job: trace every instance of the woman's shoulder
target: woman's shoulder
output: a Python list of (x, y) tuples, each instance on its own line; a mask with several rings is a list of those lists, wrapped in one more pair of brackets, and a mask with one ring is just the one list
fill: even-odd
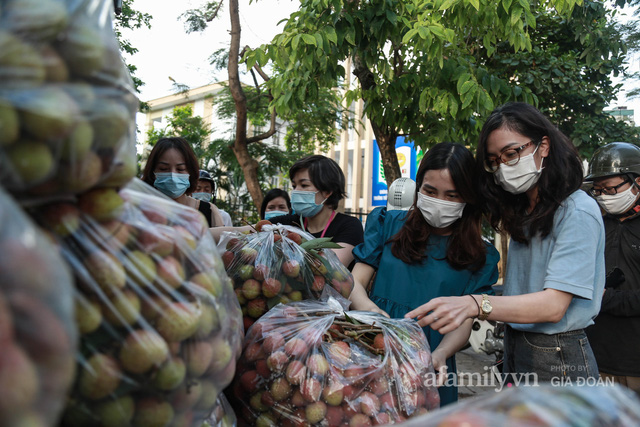
[(572, 217), (590, 216), (599, 221), (601, 220), (602, 216), (599, 206), (595, 200), (585, 192), (579, 189), (569, 195), (561, 205), (562, 215), (560, 219), (563, 217), (571, 218)]

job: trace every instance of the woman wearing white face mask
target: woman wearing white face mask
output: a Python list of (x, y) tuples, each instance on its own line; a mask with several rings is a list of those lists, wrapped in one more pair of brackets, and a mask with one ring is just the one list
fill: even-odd
[(594, 320), (595, 324), (587, 328), (587, 335), (592, 346), (601, 376), (613, 380), (626, 386), (640, 394), (640, 343), (638, 339), (640, 335), (640, 245), (640, 147), (629, 143), (615, 142), (599, 148), (594, 154), (589, 165), (589, 173), (585, 180), (594, 183), (589, 191), (605, 212), (603, 220), (606, 234), (605, 253), (605, 263), (607, 274), (600, 312)]
[[(494, 247), (484, 242), (481, 236), (481, 216), (475, 186), (477, 178), (472, 154), (461, 144), (440, 143), (428, 150), (420, 165), (416, 177), (417, 190), (413, 206), (407, 211), (378, 208), (368, 215), (364, 243), (356, 247), (353, 252), (357, 262), (353, 270), (355, 285), (351, 298), (353, 309), (373, 311), (400, 317), (431, 299), (443, 296), (459, 296), (482, 292), (491, 293), (491, 286), (498, 278), (497, 264), (500, 258)], [(429, 328), (424, 329), (431, 347), (434, 366), (440, 373), (456, 373), (454, 354), (467, 343), (473, 321), (468, 320), (461, 327), (445, 336)], [(441, 405), (457, 401), (457, 388), (453, 386), (440, 387)], [(369, 284), (375, 272), (375, 280), (368, 296), (364, 285)]]
[(532, 106), (522, 103), (509, 103), (495, 110), (484, 124), (478, 145), (476, 164), (481, 171), (479, 179), (485, 210), (494, 229), (507, 231), (511, 236), (504, 282), (504, 296), (474, 295), (470, 298), (437, 298), (409, 313), (407, 317), (418, 317), (419, 323), (445, 333), (474, 317), (506, 322), (504, 371), (517, 376), (536, 374), (539, 381), (570, 380), (593, 378), (598, 374), (596, 362), (584, 330), (598, 313), (605, 280), (604, 253), (605, 238), (601, 215), (596, 202), (580, 189), (583, 175), (582, 163), (574, 146), (548, 119)]

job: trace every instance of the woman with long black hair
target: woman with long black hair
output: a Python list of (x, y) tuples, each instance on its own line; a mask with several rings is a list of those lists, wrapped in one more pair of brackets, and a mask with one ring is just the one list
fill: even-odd
[[(422, 160), (416, 176), (416, 190), (413, 206), (407, 211), (376, 208), (367, 218), (364, 242), (352, 251), (357, 263), (352, 271), (355, 285), (351, 298), (353, 309), (380, 312), (395, 317), (401, 317), (431, 299), (442, 296), (458, 296), (491, 291), (491, 286), (498, 278), (497, 264), (500, 257), (495, 248), (483, 241), (481, 234), (481, 214), (478, 197), (475, 187), (476, 179), (473, 157), (469, 150), (460, 144), (440, 143), (429, 149)], [(456, 372), (455, 353), (467, 343), (473, 321), (469, 319), (459, 328), (445, 335), (428, 328), (424, 330), (431, 348), (434, 367), (441, 372)], [(448, 383), (439, 389), (442, 405), (457, 401), (457, 386)], [(368, 297), (365, 287), (376, 273), (372, 289)]]
[(517, 375), (535, 374), (539, 381), (575, 381), (579, 378), (597, 378), (598, 371), (595, 359), (584, 330), (598, 313), (603, 293), (605, 279), (604, 250), (605, 237), (602, 218), (597, 203), (580, 189), (583, 179), (583, 167), (575, 146), (541, 112), (526, 103), (509, 103), (495, 110), (484, 124), (478, 145), (476, 161), (485, 208), (494, 229), (507, 231), (511, 237), (508, 254), (503, 296), (475, 295), (456, 298), (437, 298), (408, 313), (406, 317), (417, 317), (420, 324), (445, 333), (454, 330), (474, 317), (507, 322), (505, 337), (505, 372)]

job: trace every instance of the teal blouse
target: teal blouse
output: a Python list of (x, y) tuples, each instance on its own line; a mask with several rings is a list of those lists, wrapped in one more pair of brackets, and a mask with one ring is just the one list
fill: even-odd
[[(422, 264), (407, 264), (394, 256), (391, 251), (391, 246), (388, 242), (403, 226), (407, 212), (398, 210), (387, 211), (385, 207), (376, 209), (369, 214), (366, 225), (363, 243), (354, 248), (353, 253), (355, 260), (372, 266), (376, 273), (370, 297), (373, 302), (393, 318), (402, 318), (408, 312), (437, 297), (446, 296), (460, 296), (469, 294), (492, 293), (491, 285), (497, 281), (499, 254), (493, 245), (487, 244), (487, 253), (485, 265), (478, 271), (453, 269), (445, 259), (449, 236), (430, 235), (426, 252), (427, 257)], [(441, 406), (457, 401), (457, 387), (453, 385), (449, 386), (440, 387)], [(429, 327), (424, 327), (424, 331), (432, 352), (439, 344), (444, 336)], [(447, 359), (448, 373), (456, 373), (455, 356)]]

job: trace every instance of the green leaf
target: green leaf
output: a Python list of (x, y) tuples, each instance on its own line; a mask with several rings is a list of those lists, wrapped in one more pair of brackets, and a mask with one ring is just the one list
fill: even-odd
[(466, 81), (462, 86), (461, 91), (460, 89), (460, 94), (463, 95), (470, 91), (476, 84), (473, 80), (468, 80), (470, 81)]
[(470, 0), (471, 5), (477, 10), (479, 11), (480, 9), (479, 0)]
[(394, 25), (396, 25), (398, 18), (396, 14), (392, 11), (390, 10), (386, 10), (385, 12), (387, 19), (390, 22)]
[(338, 249), (343, 247), (338, 244), (331, 241), (333, 239), (330, 237), (323, 238), (318, 238), (306, 241), (299, 246), (305, 250), (320, 249), (325, 248)]
[(298, 46), (301, 39), (301, 35), (296, 35), (293, 39), (291, 43), (291, 47), (294, 51), (298, 49)]
[(443, 39), (445, 39), (445, 33), (442, 27), (440, 26), (429, 26), (428, 29), (434, 34), (439, 37)]
[(335, 44), (337, 44), (337, 36), (335, 28), (328, 26), (326, 27), (325, 28), (325, 32), (327, 39), (331, 42)]
[(456, 2), (458, 1), (456, 0), (445, 0), (439, 9), (440, 11), (448, 9)]
[(457, 100), (454, 95), (450, 93), (449, 96), (449, 106), (450, 114), (453, 119), (456, 119), (457, 113), (458, 113), (459, 105)]
[(302, 34), (302, 39), (306, 44), (310, 45), (317, 46), (316, 39), (315, 37), (309, 34)]
[(414, 36), (418, 33), (418, 29), (414, 28), (414, 29), (409, 30), (404, 36), (402, 39), (402, 43), (405, 44), (409, 43)]
[(457, 89), (458, 93), (461, 93), (462, 91), (462, 87), (464, 84), (465, 83), (470, 80), (471, 76), (472, 75), (468, 73), (465, 73), (461, 74), (457, 81)]

